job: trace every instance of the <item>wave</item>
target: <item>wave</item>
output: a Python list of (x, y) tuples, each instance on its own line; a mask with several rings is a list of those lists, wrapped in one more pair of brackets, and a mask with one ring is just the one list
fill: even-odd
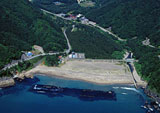
[(140, 91), (135, 88), (125, 87), (119, 87), (122, 89), (134, 91), (138, 93), (140, 93)]
[(127, 93), (126, 93), (122, 93), (120, 94), (127, 95)]
[(119, 89), (119, 87), (113, 87), (113, 89)]

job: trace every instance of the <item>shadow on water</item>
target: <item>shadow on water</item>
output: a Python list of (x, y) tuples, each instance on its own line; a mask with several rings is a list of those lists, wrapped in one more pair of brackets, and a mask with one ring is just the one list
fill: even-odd
[(32, 93), (47, 95), (49, 97), (58, 97), (69, 96), (76, 97), (81, 100), (84, 101), (91, 101), (104, 100), (108, 100), (117, 101), (115, 92), (111, 91), (100, 91), (96, 90), (84, 89), (71, 88), (52, 86), (54, 85), (35, 85), (30, 89), (28, 90), (32, 92), (34, 92)]

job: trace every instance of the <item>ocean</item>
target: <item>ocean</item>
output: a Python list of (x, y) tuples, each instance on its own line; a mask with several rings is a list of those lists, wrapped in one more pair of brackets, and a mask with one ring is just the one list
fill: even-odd
[[(91, 83), (86, 82), (78, 80), (73, 80), (55, 77), (37, 75), (36, 74), (35, 79), (32, 80), (28, 79), (20, 83), (18, 83), (14, 86), (9, 88), (0, 89), (0, 113), (146, 113), (145, 109), (141, 108), (141, 105), (144, 105), (145, 101), (149, 99), (143, 92), (142, 89), (135, 89), (134, 86), (130, 85), (102, 85)], [(54, 85), (62, 87), (72, 88), (83, 89), (90, 89), (94, 90), (107, 91), (111, 90), (115, 92), (116, 94), (116, 100), (109, 99), (107, 100), (97, 100), (91, 101), (79, 99), (78, 97), (74, 96), (58, 96), (56, 97), (43, 94), (32, 93), (29, 89), (35, 84)]]

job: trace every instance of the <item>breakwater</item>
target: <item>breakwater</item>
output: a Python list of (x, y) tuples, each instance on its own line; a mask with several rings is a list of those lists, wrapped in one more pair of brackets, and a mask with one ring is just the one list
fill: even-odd
[(34, 85), (30, 90), (30, 91), (35, 93), (42, 94), (54, 97), (59, 96), (70, 96), (79, 98), (81, 100), (88, 101), (103, 100), (112, 100), (116, 101), (116, 94), (112, 91), (103, 91), (95, 90), (85, 89), (69, 88), (66, 87), (62, 88), (64, 87), (59, 87), (52, 85), (41, 85), (37, 84), (39, 85)]

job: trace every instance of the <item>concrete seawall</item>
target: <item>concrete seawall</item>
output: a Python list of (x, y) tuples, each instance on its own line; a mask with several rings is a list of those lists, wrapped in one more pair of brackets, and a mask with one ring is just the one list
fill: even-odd
[(117, 62), (115, 63), (120, 62), (125, 62), (125, 60), (121, 60), (113, 59), (70, 59), (68, 58), (64, 60), (69, 61), (80, 61), (84, 62), (82, 61), (87, 62), (108, 62), (112, 63)]

